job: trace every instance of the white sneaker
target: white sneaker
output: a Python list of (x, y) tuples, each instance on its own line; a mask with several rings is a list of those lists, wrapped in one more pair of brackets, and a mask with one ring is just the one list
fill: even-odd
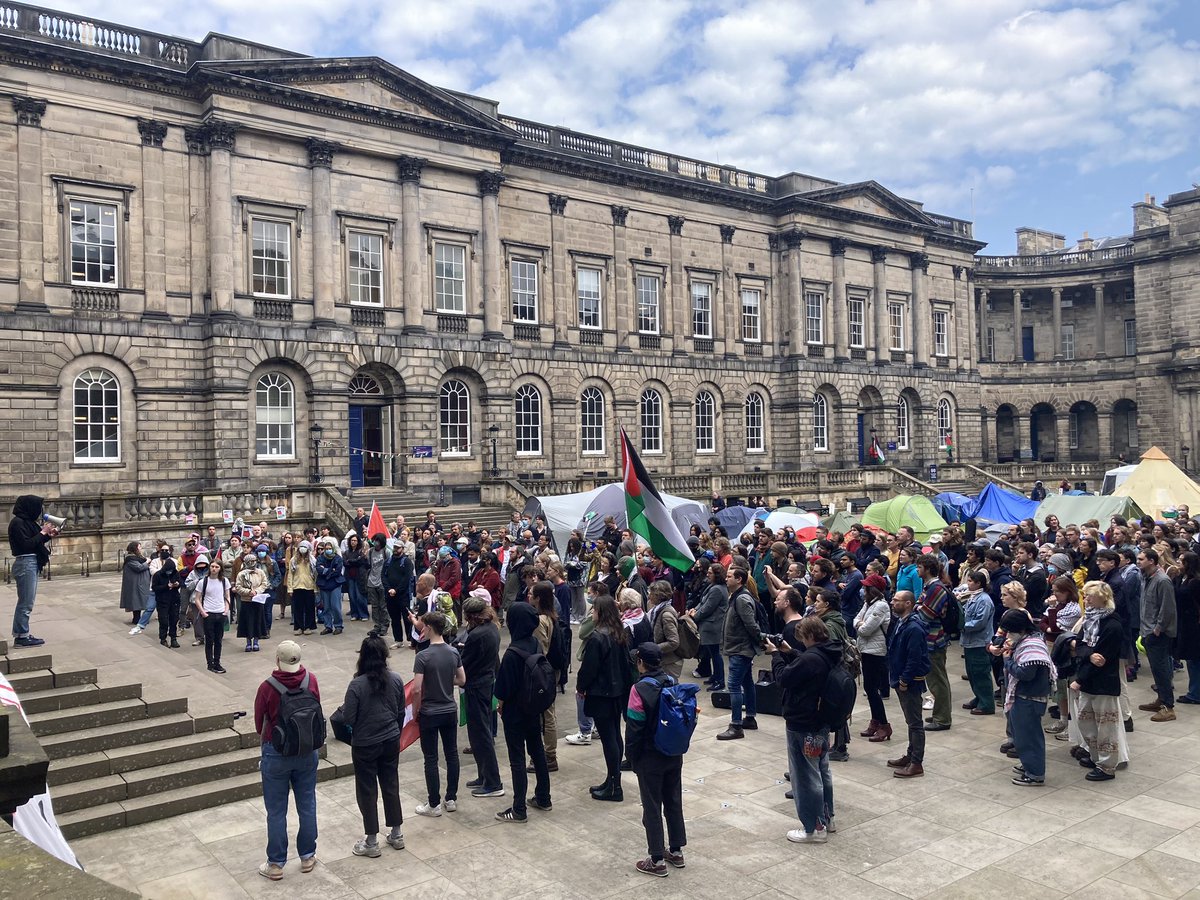
[(443, 801), (442, 807), (445, 812), (455, 812), (457, 808), (456, 800), (450, 800), (448, 799)]
[(137, 635), (141, 634), (145, 629), (139, 625), (132, 628), (129, 632), (129, 635)]
[(583, 734), (581, 731), (573, 734), (566, 736), (565, 740), (568, 744), (580, 746), (589, 746), (592, 742), (592, 733)]
[(791, 842), (805, 844), (823, 844), (828, 842), (828, 831), (823, 827), (818, 827), (814, 832), (808, 833), (803, 828), (792, 830), (787, 832), (787, 839)]
[(933, 709), (934, 705), (934, 699), (930, 696), (927, 695), (924, 699), (921, 707), (925, 710), (929, 710)]
[(419, 815), (431, 817), (439, 817), (443, 814), (441, 805), (432, 806), (427, 803), (422, 803), (417, 806), (415, 811)]
[(826, 827), (827, 832), (830, 834), (836, 833), (837, 830), (834, 816), (830, 816), (829, 820)]

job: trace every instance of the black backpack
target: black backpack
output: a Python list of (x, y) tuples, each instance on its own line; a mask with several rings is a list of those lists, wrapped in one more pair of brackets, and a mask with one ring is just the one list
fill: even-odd
[(939, 583), (935, 583), (934, 587), (942, 592), (945, 597), (945, 601), (940, 618), (940, 623), (948, 639), (953, 640), (960, 637), (964, 619), (963, 608), (957, 597), (943, 585)]
[(271, 735), (271, 742), (276, 751), (282, 756), (304, 756), (324, 745), (326, 738), (326, 723), (319, 701), (309, 689), (310, 673), (306, 673), (300, 684), (294, 688), (287, 688), (273, 676), (266, 680), (280, 693), (280, 704), (276, 722)]
[(843, 727), (852, 713), (856, 698), (856, 688), (854, 680), (843, 665), (833, 665), (829, 670), (818, 698), (818, 719), (831, 731), (835, 731)]
[(557, 688), (554, 669), (549, 661), (541, 651), (528, 652), (515, 648), (511, 648), (524, 662), (524, 676), (516, 697), (516, 705), (526, 717), (539, 716), (553, 705)]

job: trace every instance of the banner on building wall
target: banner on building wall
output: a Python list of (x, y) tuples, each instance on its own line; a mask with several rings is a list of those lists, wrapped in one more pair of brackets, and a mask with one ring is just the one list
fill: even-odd
[(277, 521), (284, 521), (287, 517), (287, 507), (282, 505), (275, 507), (275, 514)]

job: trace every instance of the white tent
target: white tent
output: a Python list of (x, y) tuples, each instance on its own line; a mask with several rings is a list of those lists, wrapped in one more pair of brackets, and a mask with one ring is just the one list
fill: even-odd
[(1102, 487), (1100, 493), (1103, 495), (1112, 495), (1116, 489), (1128, 479), (1138, 467), (1137, 465), (1127, 465), (1107, 470), (1105, 474)]
[[(559, 552), (564, 552), (572, 530), (580, 529), (588, 540), (594, 540), (603, 533), (605, 516), (614, 515), (618, 528), (626, 528), (625, 492), (622, 482), (614, 482), (589, 491), (570, 494), (531, 497), (526, 503), (525, 514), (531, 517), (539, 514), (545, 517)], [(706, 528), (711, 509), (704, 503), (660, 492), (664, 503), (681, 532), (686, 536), (693, 523)]]
[[(807, 541), (815, 538), (815, 529), (822, 523), (817, 515), (810, 513), (793, 513), (776, 510), (767, 514), (763, 520), (764, 526), (774, 532), (778, 532), (787, 527), (791, 527), (800, 541)], [(740, 533), (739, 537), (748, 533), (753, 533), (754, 520), (750, 520)]]

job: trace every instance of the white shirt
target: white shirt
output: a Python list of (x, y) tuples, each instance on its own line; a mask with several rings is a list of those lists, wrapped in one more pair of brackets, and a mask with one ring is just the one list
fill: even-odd
[(205, 581), (201, 581), (197, 586), (198, 591), (202, 584), (205, 589), (204, 594), (199, 598), (204, 612), (211, 614), (224, 614), (229, 595), (229, 585), (227, 581), (222, 581), (216, 578), (210, 577)]

